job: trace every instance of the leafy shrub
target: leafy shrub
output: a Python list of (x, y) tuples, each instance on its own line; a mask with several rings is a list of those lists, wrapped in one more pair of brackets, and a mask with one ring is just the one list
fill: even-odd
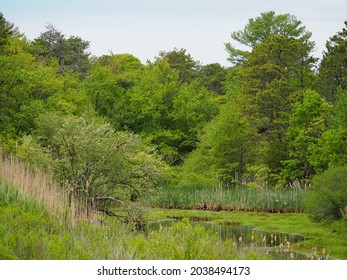
[(342, 166), (338, 167), (333, 167), (321, 174), (315, 176), (313, 180), (313, 188), (307, 195), (305, 202), (305, 208), (308, 214), (313, 221), (319, 221), (337, 219), (343, 218), (346, 213), (345, 213), (347, 205), (347, 166)]

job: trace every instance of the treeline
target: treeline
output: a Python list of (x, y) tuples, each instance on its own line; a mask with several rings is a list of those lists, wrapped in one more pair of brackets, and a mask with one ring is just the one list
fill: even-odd
[(311, 55), (316, 45), (311, 39), (311, 34), (295, 16), (288, 14), (277, 15), (271, 11), (249, 20), (244, 29), (230, 34), (233, 40), (244, 45), (248, 51), (236, 49), (231, 43), (225, 44), (232, 67), (226, 68), (217, 63), (204, 65), (193, 59), (184, 48), (160, 52), (157, 57), (145, 64), (131, 54), (111, 54), (94, 57), (87, 51), (90, 43), (76, 36), (67, 36), (50, 24), (35, 40), (29, 40), (0, 14), (0, 146), (2, 155), (14, 155), (28, 162), (53, 170), (62, 186), (79, 196), (95, 197), (126, 196), (135, 200), (138, 195), (171, 178), (175, 183), (187, 186), (202, 182), (217, 183), (224, 186), (242, 185), (259, 186), (296, 186), (309, 184), (313, 176), (331, 167), (347, 164), (347, 31), (346, 26), (329, 39), (321, 61)]

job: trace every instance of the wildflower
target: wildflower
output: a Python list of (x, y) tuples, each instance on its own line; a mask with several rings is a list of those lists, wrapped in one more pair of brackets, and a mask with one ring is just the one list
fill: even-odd
[(312, 249), (314, 257), (316, 254), (317, 256), (317, 247), (313, 247)]
[(242, 241), (242, 236), (240, 236), (239, 238), (239, 242), (241, 245)]
[(266, 243), (266, 236), (264, 234), (263, 240), (262, 241), (264, 246)]

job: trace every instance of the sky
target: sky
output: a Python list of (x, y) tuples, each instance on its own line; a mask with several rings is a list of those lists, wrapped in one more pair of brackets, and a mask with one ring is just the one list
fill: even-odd
[(261, 13), (272, 10), (279, 14), (288, 13), (293, 15), (303, 23), (308, 31), (312, 32), (312, 40), (316, 42), (315, 56), (320, 58), (325, 48), (326, 41), (342, 29), (347, 18), (347, 0), (220, 0), (76, 0), (0, 0), (0, 10), (8, 21), (13, 22), (28, 39), (33, 40), (46, 30), (46, 26), (50, 24), (67, 36), (77, 36), (90, 42), (89, 52), (96, 56), (106, 55), (112, 53), (129, 53), (137, 57), (144, 63), (148, 60), (153, 61), (160, 51), (169, 51), (183, 48), (196, 60), (205, 65), (211, 63), (219, 63), (224, 66), (230, 66), (227, 60), (228, 56), (224, 43), (230, 42), (236, 46), (230, 36), (231, 32), (243, 29), (249, 19), (258, 17)]

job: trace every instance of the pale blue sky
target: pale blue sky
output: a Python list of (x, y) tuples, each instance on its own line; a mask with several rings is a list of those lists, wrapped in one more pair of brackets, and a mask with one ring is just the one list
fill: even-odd
[(278, 14), (283, 13), (289, 13), (296, 16), (313, 34), (312, 38), (316, 43), (316, 49), (315, 56), (320, 57), (325, 48), (325, 42), (332, 36), (341, 30), (347, 17), (347, 0), (236, 0), (148, 0), (144, 1), (136, 0), (54, 0), (0, 0), (0, 10), (4, 15), (6, 19), (14, 23), (30, 40), (38, 37), (40, 33), (45, 31), (45, 26), (50, 23), (65, 34), (78, 36), (91, 42), (90, 47), (91, 53), (98, 56), (110, 53), (130, 53), (141, 59), (144, 64), (147, 59), (152, 60), (158, 55), (159, 51), (169, 51), (175, 48), (184, 48), (195, 59), (204, 64), (217, 62), (223, 65), (228, 66), (224, 42), (231, 42), (230, 33), (242, 29), (247, 23), (249, 18), (255, 18), (263, 12), (273, 10)]

